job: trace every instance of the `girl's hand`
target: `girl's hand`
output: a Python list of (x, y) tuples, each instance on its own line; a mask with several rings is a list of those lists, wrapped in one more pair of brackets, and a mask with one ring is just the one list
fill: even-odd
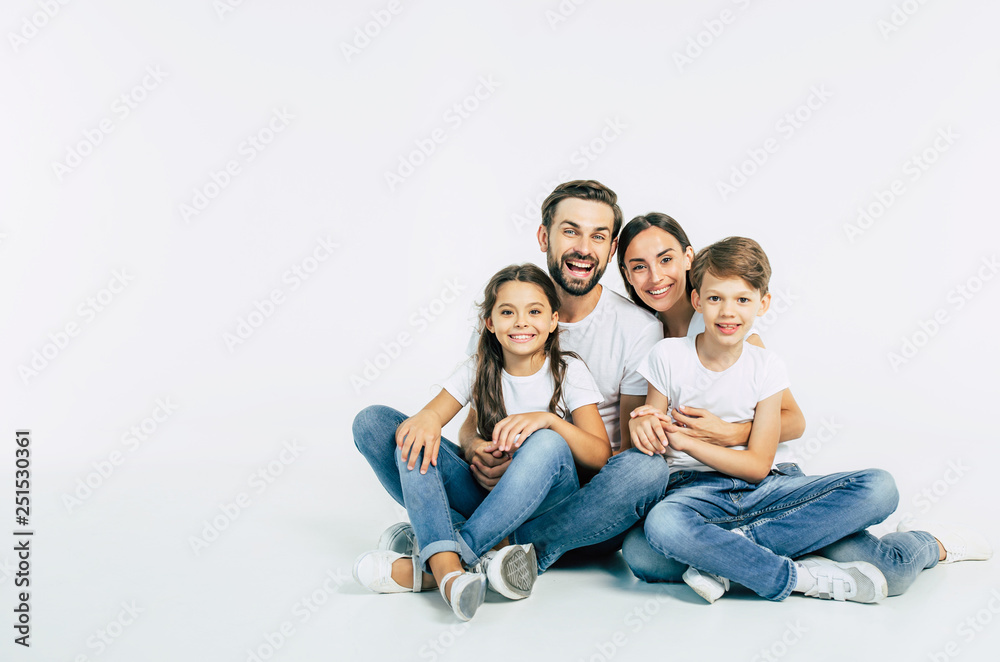
[(498, 450), (504, 452), (513, 452), (536, 430), (549, 428), (554, 415), (548, 412), (531, 412), (508, 416), (496, 424), (493, 431), (492, 442), (485, 450), (490, 451)]
[(441, 427), (440, 420), (434, 412), (424, 408), (417, 414), (405, 420), (398, 426), (395, 437), (397, 446), (401, 449), (401, 457), (403, 461), (408, 461), (408, 469), (413, 470), (416, 465), (421, 449), (423, 449), (423, 460), (420, 471), (421, 474), (426, 474), (429, 465), (436, 465), (441, 436)]
[(668, 440), (659, 416), (655, 414), (648, 414), (629, 419), (629, 425), (630, 433), (633, 446), (649, 456), (655, 453), (661, 454), (665, 452)]

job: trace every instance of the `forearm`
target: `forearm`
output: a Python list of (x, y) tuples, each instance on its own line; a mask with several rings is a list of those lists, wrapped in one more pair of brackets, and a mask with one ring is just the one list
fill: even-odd
[(611, 448), (606, 436), (602, 437), (592, 434), (553, 414), (548, 428), (560, 435), (566, 442), (577, 464), (597, 472), (604, 466), (611, 455)]
[(806, 425), (804, 415), (788, 388), (782, 393), (780, 414), (781, 424), (779, 438), (779, 442), (783, 442), (801, 438), (805, 431)]
[(475, 410), (470, 408), (469, 414), (460, 428), (459, 433), (459, 442), (464, 458), (467, 462), (471, 463), (471, 459), (477, 447), (488, 442), (478, 437), (477, 432), (477, 419)]
[(622, 394), (620, 398), (620, 417), (619, 415), (621, 444), (618, 452), (620, 453), (633, 447), (629, 427), (629, 423), (632, 411), (645, 403), (645, 396), (640, 396), (628, 395)]
[(750, 449), (743, 450), (728, 448), (697, 440), (689, 440), (685, 446), (683, 451), (704, 464), (721, 473), (741, 479), (751, 483), (758, 483), (769, 474), (772, 465), (774, 453)]

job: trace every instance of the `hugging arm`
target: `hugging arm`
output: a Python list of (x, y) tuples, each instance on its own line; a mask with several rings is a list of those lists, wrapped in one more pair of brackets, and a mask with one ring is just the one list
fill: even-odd
[(470, 466), (473, 477), (487, 491), (491, 491), (508, 467), (511, 458), (509, 454), (498, 450), (492, 452), (485, 450), (492, 442), (479, 438), (477, 434), (477, 414), (475, 409), (470, 407), (469, 414), (460, 429), (459, 440), (465, 460)]

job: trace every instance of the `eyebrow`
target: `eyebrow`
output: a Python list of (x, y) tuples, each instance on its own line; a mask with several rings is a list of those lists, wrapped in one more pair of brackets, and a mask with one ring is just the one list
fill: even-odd
[[(674, 250), (671, 246), (656, 255), (657, 258), (661, 257), (667, 253)], [(627, 261), (630, 263), (636, 262), (640, 262), (645, 261), (641, 258), (634, 258)]]
[[(499, 308), (500, 307), (515, 307), (515, 304), (507, 302), (502, 302), (497, 304)], [(527, 307), (541, 307), (545, 305), (541, 302), (534, 302), (527, 304)]]
[[(579, 224), (573, 221), (569, 220), (563, 220), (559, 222), (559, 226), (567, 225), (579, 230), (583, 229)], [(601, 226), (593, 229), (594, 232), (605, 232), (610, 233), (611, 229), (607, 226)]]

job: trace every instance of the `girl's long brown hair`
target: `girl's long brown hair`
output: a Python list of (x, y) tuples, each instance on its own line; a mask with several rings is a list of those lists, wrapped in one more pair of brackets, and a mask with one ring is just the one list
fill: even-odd
[[(473, 401), (477, 411), (477, 432), (480, 438), (487, 440), (492, 438), (494, 426), (508, 415), (503, 401), (502, 382), (503, 356), (502, 348), (495, 334), (487, 329), (486, 322), (491, 316), (500, 287), (506, 283), (514, 281), (534, 284), (542, 290), (554, 312), (558, 310), (559, 303), (556, 289), (551, 279), (544, 271), (533, 263), (507, 266), (494, 275), (485, 288), (484, 298), (479, 307), (479, 323), (481, 334), (478, 346), (475, 379), (472, 392)], [(559, 405), (562, 395), (562, 384), (566, 370), (566, 356), (578, 357), (573, 352), (561, 352), (558, 339), (559, 329), (555, 329), (546, 340), (544, 351), (549, 358), (550, 369), (555, 387), (547, 410), (562, 417), (565, 413)]]

